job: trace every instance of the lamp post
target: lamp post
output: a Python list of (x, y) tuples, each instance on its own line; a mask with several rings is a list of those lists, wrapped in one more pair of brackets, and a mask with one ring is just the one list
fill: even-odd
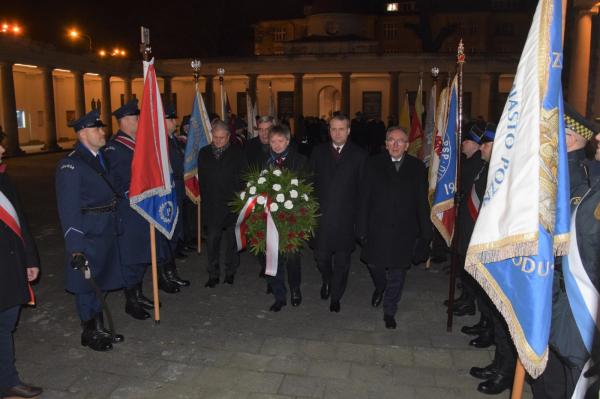
[(92, 40), (90, 36), (86, 34), (80, 32), (76, 29), (72, 28), (74, 29), (69, 30), (69, 36), (73, 39), (79, 39), (80, 37), (84, 37), (88, 40), (89, 44), (89, 50), (91, 53), (93, 49), (92, 44)]
[(224, 79), (225, 69), (221, 67), (217, 69), (217, 73), (219, 77), (220, 88), (221, 98), (221, 117), (224, 122), (226, 118), (225, 113), (225, 98)]

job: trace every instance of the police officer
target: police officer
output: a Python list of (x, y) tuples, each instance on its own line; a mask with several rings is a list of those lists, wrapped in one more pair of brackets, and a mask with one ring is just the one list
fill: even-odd
[(169, 241), (170, 253), (170, 258), (166, 268), (166, 273), (169, 280), (181, 287), (190, 285), (190, 281), (182, 279), (178, 274), (175, 262), (175, 258), (184, 258), (188, 257), (183, 252), (183, 203), (185, 195), (185, 189), (183, 177), (184, 173), (184, 153), (175, 135), (177, 124), (177, 115), (173, 104), (168, 104), (165, 109), (165, 116), (168, 134), (169, 158), (174, 181), (178, 208), (180, 211), (180, 215), (175, 227), (174, 233), (172, 237)]
[(107, 291), (123, 288), (124, 283), (119, 258), (119, 248), (117, 238), (117, 218), (116, 213), (117, 195), (108, 165), (104, 160), (100, 150), (105, 144), (104, 125), (100, 119), (98, 111), (94, 110), (68, 125), (77, 132), (78, 141), (73, 151), (58, 163), (56, 171), (56, 190), (58, 210), (66, 245), (66, 289), (75, 294), (77, 309), (83, 328), (81, 336), (81, 344), (97, 351), (106, 351), (112, 349), (114, 343), (121, 342), (123, 337), (104, 327), (101, 301)]

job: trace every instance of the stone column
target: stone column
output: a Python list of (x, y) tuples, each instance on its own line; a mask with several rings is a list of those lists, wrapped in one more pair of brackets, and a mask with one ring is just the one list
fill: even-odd
[(124, 78), (123, 76), (124, 86), (124, 101), (125, 103), (129, 102), (132, 98), (132, 80), (131, 76), (125, 76)]
[(74, 85), (74, 92), (75, 104), (76, 118), (80, 118), (86, 113), (85, 100), (84, 77), (82, 72), (78, 71), (73, 71)]
[(350, 109), (350, 82), (351, 72), (341, 72), (342, 79), (341, 90), (341, 111), (349, 117)]
[(490, 122), (497, 124), (501, 116), (502, 111), (501, 106), (504, 104), (499, 104), (499, 73), (491, 73), (489, 80), (489, 110), (487, 120)]
[(389, 90), (389, 116), (393, 116), (394, 121), (397, 121), (399, 116), (399, 76), (400, 72), (389, 72), (390, 79)]
[(46, 127), (46, 136), (43, 150), (54, 151), (60, 149), (57, 143), (56, 116), (55, 113), (54, 84), (53, 71), (53, 67), (39, 67), (42, 74), (42, 81), (44, 105), (44, 119)]
[(592, 16), (598, 13), (598, 6), (594, 5), (595, 1), (575, 1), (574, 7), (576, 12), (575, 23), (576, 26), (575, 31), (571, 62), (569, 81), (568, 98), (569, 103), (582, 115), (586, 116), (589, 79), (589, 75), (591, 43)]
[(12, 71), (13, 63), (9, 62), (4, 62), (0, 64), (0, 79), (2, 86), (2, 98), (3, 96), (2, 107), (3, 121), (4, 125), (2, 127), (7, 136), (4, 145), (7, 155), (11, 156), (23, 154), (25, 152), (20, 149), (19, 142), (18, 125), (17, 121), (15, 91), (14, 84), (13, 69)]
[(297, 127), (297, 122), (300, 116), (303, 116), (303, 73), (294, 73), (294, 121)]
[(170, 76), (165, 76), (164, 78), (163, 76), (164, 82), (164, 91), (165, 105), (173, 102), (172, 93), (172, 77)]
[(106, 74), (101, 76), (102, 99), (101, 110), (101, 119), (107, 126), (104, 128), (106, 133), (106, 137), (109, 138), (112, 134), (111, 96), (110, 79), (110, 75)]
[(257, 94), (257, 82), (258, 74), (248, 74), (248, 92), (250, 96), (253, 106), (256, 102)]
[(213, 83), (214, 75), (206, 75), (204, 76), (205, 80), (205, 94), (204, 99), (208, 114), (209, 113), (214, 113), (214, 90)]

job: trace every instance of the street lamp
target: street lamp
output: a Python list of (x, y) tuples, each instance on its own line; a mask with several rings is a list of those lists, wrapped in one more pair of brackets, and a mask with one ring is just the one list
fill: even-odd
[(6, 34), (12, 34), (16, 36), (20, 35), (23, 31), (22, 27), (15, 23), (10, 24), (6, 22), (3, 22), (0, 26), (0, 32)]
[(74, 28), (71, 28), (68, 33), (69, 37), (75, 40), (79, 39), (81, 37), (85, 37), (89, 42), (89, 50), (91, 53), (92, 49), (92, 40), (90, 36), (81, 32)]
[(224, 122), (226, 120), (225, 109), (225, 100), (224, 79), (225, 69), (221, 67), (217, 69), (217, 73), (219, 77), (220, 88), (221, 100), (221, 117)]

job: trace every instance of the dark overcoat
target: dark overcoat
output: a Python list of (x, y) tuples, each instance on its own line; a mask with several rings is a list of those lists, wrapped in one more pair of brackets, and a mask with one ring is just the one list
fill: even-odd
[(0, 311), (19, 305), (27, 303), (30, 299), (28, 289), (26, 267), (39, 267), (39, 258), (36, 246), (28, 227), (27, 222), (20, 203), (16, 189), (5, 172), (5, 165), (0, 165), (0, 191), (12, 205), (16, 212), (19, 220), (22, 239), (6, 224), (0, 218), (0, 256), (1, 260), (0, 265)]
[(247, 141), (244, 149), (248, 163), (249, 167), (252, 168), (257, 169), (263, 166), (263, 162), (264, 163), (269, 151), (269, 145), (261, 142), (259, 137), (255, 137)]
[(314, 149), (311, 155), (311, 165), (316, 198), (319, 204), (319, 212), (320, 216), (313, 245), (317, 251), (344, 251), (349, 252), (354, 249), (356, 238), (356, 223), (359, 205), (360, 185), (367, 153), (357, 145), (349, 141), (342, 148), (339, 159), (334, 156), (334, 150), (331, 143), (321, 144)]
[(405, 153), (399, 172), (396, 169), (387, 151), (367, 159), (361, 187), (362, 191), (358, 227), (359, 236), (366, 239), (361, 258), (368, 263), (378, 267), (395, 268), (409, 268), (417, 247), (422, 247), (431, 241), (432, 231), (427, 193), (428, 184), (425, 166), (417, 159)]
[[(124, 285), (121, 271), (117, 235), (117, 215), (115, 211), (85, 213), (85, 209), (111, 206), (116, 204), (116, 192), (110, 171), (103, 168), (91, 152), (78, 142), (74, 150), (58, 163), (55, 180), (58, 211), (63, 231), (66, 248), (66, 289), (74, 293), (86, 293), (93, 292), (93, 288), (89, 282), (85, 280), (82, 272), (71, 267), (72, 253), (82, 252), (88, 260), (92, 275), (99, 288), (106, 291), (120, 288)], [(108, 163), (104, 162), (108, 169)]]
[(210, 228), (223, 228), (234, 225), (236, 220), (236, 215), (231, 209), (229, 204), (235, 197), (236, 193), (242, 190), (243, 186), (242, 176), (247, 168), (247, 161), (242, 149), (238, 146), (230, 145), (217, 160), (214, 156), (212, 146), (208, 145), (200, 150), (198, 158), (198, 176), (201, 198), (202, 224)]

